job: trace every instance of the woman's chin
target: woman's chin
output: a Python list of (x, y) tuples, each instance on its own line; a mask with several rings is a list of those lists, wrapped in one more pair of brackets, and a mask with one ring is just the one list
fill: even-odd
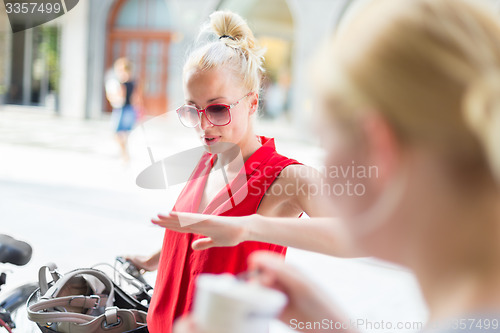
[(219, 140), (218, 141), (207, 144), (204, 143), (204, 147), (209, 153), (214, 154), (218, 154), (222, 153), (227, 152), (238, 147), (236, 144), (230, 142), (226, 142)]

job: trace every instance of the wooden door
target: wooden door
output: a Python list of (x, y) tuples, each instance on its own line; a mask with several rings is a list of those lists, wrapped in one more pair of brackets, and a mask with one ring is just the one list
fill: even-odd
[[(162, 18), (157, 12), (167, 7), (159, 7), (159, 1), (165, 4), (165, 0), (118, 0), (111, 11), (108, 23), (108, 32), (106, 66), (109, 70), (117, 58), (126, 57), (132, 62), (134, 75), (142, 88), (144, 104), (144, 111), (149, 115), (158, 115), (166, 112), (168, 104), (167, 87), (168, 77), (169, 49), (172, 33), (167, 28), (152, 24), (155, 18)], [(135, 6), (133, 13), (140, 17), (131, 17), (129, 6)], [(167, 12), (164, 17), (169, 17)], [(109, 104), (106, 109), (110, 110)]]

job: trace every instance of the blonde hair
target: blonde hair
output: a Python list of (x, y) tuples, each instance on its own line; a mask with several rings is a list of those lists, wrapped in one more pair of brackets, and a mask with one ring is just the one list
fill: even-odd
[(127, 74), (131, 74), (132, 72), (132, 64), (129, 59), (125, 57), (121, 57), (121, 58), (116, 59), (113, 66), (116, 68), (118, 68), (124, 70)]
[(497, 18), (481, 7), (463, 0), (376, 0), (330, 43), (321, 60), (320, 87), (328, 87), (322, 92), (347, 107), (337, 109), (335, 113), (351, 120), (365, 110), (375, 108), (387, 119), (403, 144), (417, 144), (431, 147), (451, 161), (456, 168), (490, 168), (492, 174), (500, 184), (500, 25)]
[(193, 69), (205, 71), (215, 68), (226, 68), (242, 80), (245, 87), (250, 91), (258, 92), (260, 88), (262, 77), (264, 73), (263, 64), (263, 56), (265, 51), (258, 45), (253, 34), (245, 20), (237, 14), (227, 11), (216, 11), (210, 15), (210, 23), (201, 30), (200, 36), (216, 37), (216, 39), (209, 42), (204, 45), (200, 46), (190, 53), (184, 65), (184, 74)]

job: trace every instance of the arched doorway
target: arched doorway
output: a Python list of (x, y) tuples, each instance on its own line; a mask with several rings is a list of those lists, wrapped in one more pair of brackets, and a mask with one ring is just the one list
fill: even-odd
[[(126, 57), (132, 62), (135, 76), (142, 84), (145, 108), (145, 112), (149, 115), (158, 115), (167, 111), (168, 100), (167, 91), (169, 52), (169, 48), (172, 38), (170, 14), (165, 0), (117, 0), (110, 12), (108, 19), (107, 34), (106, 69), (111, 68), (114, 60), (120, 57)], [(107, 112), (111, 110), (110, 105), (104, 100)]]

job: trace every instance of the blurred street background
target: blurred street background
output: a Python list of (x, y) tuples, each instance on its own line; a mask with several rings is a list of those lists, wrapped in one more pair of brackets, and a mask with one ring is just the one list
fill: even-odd
[[(0, 270), (12, 270), (7, 288), (36, 279), (38, 267), (48, 262), (55, 262), (65, 271), (102, 262), (112, 263), (115, 256), (126, 254), (152, 254), (162, 245), (163, 231), (148, 221), (158, 213), (170, 211), (182, 184), (163, 190), (149, 190), (138, 187), (135, 182), (137, 175), (151, 164), (148, 147), (155, 161), (200, 144), (194, 134), (180, 125), (173, 110), (183, 102), (181, 74), (185, 54), (195, 39), (201, 25), (215, 9), (231, 9), (246, 18), (259, 41), (267, 48), (266, 61), (267, 78), (261, 96), (261, 113), (256, 121), (257, 133), (276, 138), (278, 152), (318, 168), (322, 163), (323, 153), (310, 125), (315, 113), (308, 72), (308, 60), (324, 39), (353, 14), (366, 0), (81, 0), (72, 10), (55, 20), (31, 29), (13, 34), (3, 5), (0, 1), (0, 232), (29, 242), (34, 248), (33, 260), (25, 267), (0, 266)], [(286, 259), (301, 268), (342, 307), (346, 309), (351, 318), (377, 322), (404, 322), (409, 328), (389, 331), (400, 332), (416, 332), (420, 327), (411, 323), (425, 322), (427, 314), (413, 275), (408, 271), (369, 259), (343, 260), (291, 249)], [(145, 113), (140, 125), (130, 135), (130, 163), (124, 163), (114, 138), (110, 118), (111, 107), (106, 100), (104, 90), (105, 77), (114, 60), (124, 55), (133, 62), (135, 74), (144, 85)], [(499, 0), (486, 0), (500, 13)], [(285, 332), (283, 325), (276, 325), (272, 332)], [(150, 272), (146, 277), (153, 283), (156, 274)], [(383, 332), (376, 328), (365, 331)]]

